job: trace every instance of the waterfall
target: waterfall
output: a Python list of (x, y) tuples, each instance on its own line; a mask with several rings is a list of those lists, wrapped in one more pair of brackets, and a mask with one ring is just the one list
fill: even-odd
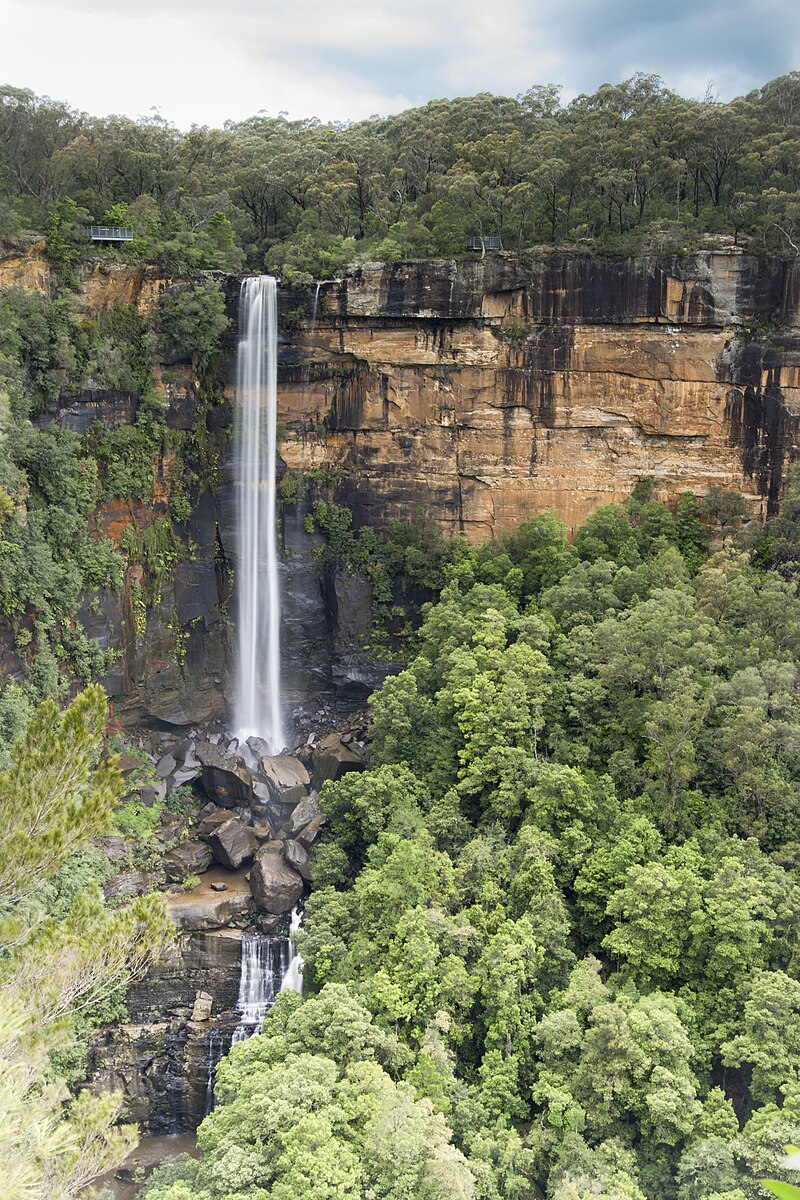
[(283, 938), (276, 939), (246, 932), (243, 936), (239, 993), (237, 1003), (240, 1020), (233, 1036), (233, 1044), (243, 1041), (259, 1031), (266, 1013), (275, 1001), (289, 964), (289, 943)]
[[(303, 987), (303, 979), (302, 972), (304, 964), (303, 958), (295, 948), (294, 944), (290, 942), (290, 954), (288, 966), (281, 982), (280, 991), (291, 990), (295, 991), (302, 995)], [(292, 911), (290, 926), (290, 935), (300, 929), (302, 925), (302, 917), (297, 908)]]
[(278, 575), (275, 478), (277, 406), (277, 286), (273, 276), (259, 276), (244, 280), (241, 286), (237, 358), (235, 431), (237, 472), (238, 530), (237, 595), (238, 666), (235, 710), (236, 731), (241, 742), (250, 736), (263, 737), (274, 754), (284, 748), (280, 688), (280, 601)]

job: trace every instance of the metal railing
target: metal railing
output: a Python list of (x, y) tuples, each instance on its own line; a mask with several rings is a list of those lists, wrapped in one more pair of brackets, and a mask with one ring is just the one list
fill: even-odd
[(87, 236), (93, 241), (130, 241), (134, 240), (134, 230), (129, 227), (116, 227), (93, 225), (86, 227)]
[(489, 236), (471, 235), (468, 240), (468, 248), (472, 250), (502, 250), (502, 245), (501, 238), (495, 235)]

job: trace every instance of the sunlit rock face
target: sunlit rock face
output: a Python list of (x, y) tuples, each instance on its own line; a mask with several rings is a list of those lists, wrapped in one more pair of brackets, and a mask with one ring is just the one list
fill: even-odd
[[(797, 444), (800, 403), (800, 266), (731, 252), (706, 252), (691, 256), (601, 262), (588, 258), (502, 259), (367, 266), (339, 282), (322, 285), (316, 323), (292, 332), (285, 346), (279, 394), (280, 452), (290, 468), (308, 470), (324, 465), (340, 468), (339, 497), (368, 522), (411, 516), (423, 505), (449, 531), (463, 530), (472, 541), (507, 530), (535, 513), (553, 508), (573, 531), (597, 505), (623, 499), (644, 477), (655, 479), (657, 496), (668, 499), (689, 488), (701, 494), (714, 484), (744, 492), (758, 514), (775, 505), (787, 461)], [(283, 298), (287, 310), (303, 299), (295, 294)]]

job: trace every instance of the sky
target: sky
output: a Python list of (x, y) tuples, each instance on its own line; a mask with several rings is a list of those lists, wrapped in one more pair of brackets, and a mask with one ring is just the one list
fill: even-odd
[(659, 74), (666, 84), (687, 97), (702, 97), (708, 89), (720, 100), (728, 100), (800, 66), (800, 4), (793, 0), (521, 0), (269, 0), (0, 0), (0, 84), (29, 88), (92, 114), (146, 115), (153, 109), (183, 129), (193, 124), (219, 125), (263, 113), (346, 121), (393, 113), (435, 98), (490, 92), (515, 96), (534, 84), (559, 83), (566, 99), (641, 71)]

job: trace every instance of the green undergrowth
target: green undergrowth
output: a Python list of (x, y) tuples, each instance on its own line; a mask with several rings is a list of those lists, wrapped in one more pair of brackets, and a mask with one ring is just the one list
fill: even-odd
[[(217, 485), (217, 463), (225, 445), (226, 430), (212, 431), (211, 411), (223, 400), (216, 369), (227, 324), (223, 293), (214, 280), (200, 280), (163, 294), (154, 317), (143, 316), (130, 306), (109, 307), (90, 319), (81, 313), (76, 297), (62, 281), (49, 297), (17, 288), (0, 290), (0, 616), (17, 656), (16, 677), (8, 674), (0, 687), (0, 760), (37, 703), (46, 696), (66, 696), (74, 683), (102, 678), (121, 650), (102, 651), (77, 618), (83, 603), (95, 607), (103, 590), (120, 591), (131, 566), (141, 573), (130, 585), (135, 636), (144, 636), (148, 609), (158, 606), (178, 564), (196, 552), (185, 529), (201, 491)], [(112, 427), (99, 419), (81, 436), (57, 422), (58, 407), (86, 391), (120, 393), (135, 410), (133, 422)], [(189, 429), (171, 429), (157, 381), (157, 361), (165, 355), (187, 364), (178, 377), (195, 408)], [(146, 526), (136, 517), (117, 543), (102, 535), (103, 511), (129, 505), (151, 511), (158, 493), (167, 510)], [(176, 630), (176, 649), (185, 645), (184, 630)]]

